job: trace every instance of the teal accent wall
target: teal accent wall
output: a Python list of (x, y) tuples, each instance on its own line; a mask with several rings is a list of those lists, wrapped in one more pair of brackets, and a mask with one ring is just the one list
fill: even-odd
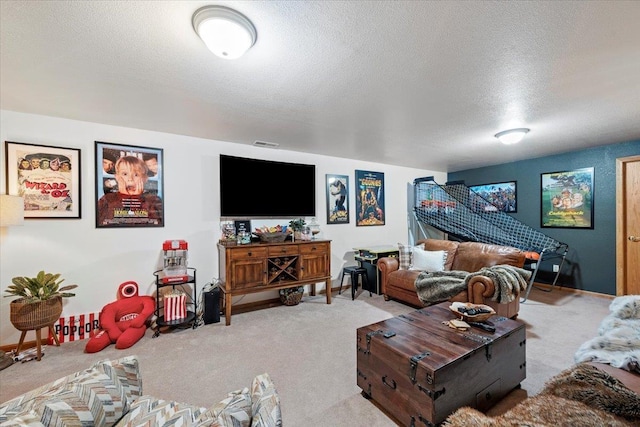
[[(616, 158), (640, 155), (640, 140), (597, 147), (573, 152), (498, 165), (449, 173), (448, 181), (462, 181), (469, 186), (498, 182), (517, 181), (517, 213), (510, 214), (523, 223), (559, 241), (569, 244), (568, 261), (561, 271), (561, 281), (563, 286), (615, 296), (616, 290)], [(540, 220), (541, 184), (541, 174), (545, 173), (578, 169), (594, 167), (594, 229), (541, 228)], [(551, 277), (552, 265), (542, 265), (541, 277)]]

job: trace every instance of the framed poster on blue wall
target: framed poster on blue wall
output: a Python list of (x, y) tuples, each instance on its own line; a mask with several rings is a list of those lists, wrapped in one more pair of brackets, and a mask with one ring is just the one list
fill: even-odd
[(508, 181), (510, 182), (505, 182), (486, 184), (472, 186), (468, 187), (474, 192), (495, 206), (500, 211), (510, 213), (517, 213), (517, 181)]
[(594, 223), (594, 167), (566, 171), (546, 173), (541, 173), (541, 227), (552, 228), (579, 228), (594, 229)]

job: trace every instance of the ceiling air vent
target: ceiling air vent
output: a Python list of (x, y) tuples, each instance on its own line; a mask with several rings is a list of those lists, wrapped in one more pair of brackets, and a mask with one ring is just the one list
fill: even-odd
[(277, 143), (270, 142), (255, 140), (257, 141), (254, 141), (253, 145), (259, 147), (272, 148), (276, 148), (280, 145)]

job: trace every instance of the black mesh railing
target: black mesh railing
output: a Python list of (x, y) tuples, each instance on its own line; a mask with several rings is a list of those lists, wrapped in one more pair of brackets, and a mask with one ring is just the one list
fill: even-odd
[(414, 179), (414, 197), (415, 202), (414, 211), (417, 218), (424, 223), (454, 236), (459, 239), (515, 247), (521, 250), (540, 253), (546, 250), (555, 250), (566, 245), (530, 227), (504, 212), (499, 210), (491, 203), (462, 183), (456, 183), (440, 185), (435, 182), (432, 177)]

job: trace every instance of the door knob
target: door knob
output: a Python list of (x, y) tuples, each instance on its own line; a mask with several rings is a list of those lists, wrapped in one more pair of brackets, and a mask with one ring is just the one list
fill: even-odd
[(628, 239), (629, 241), (634, 242), (640, 242), (640, 237), (636, 236), (629, 236)]

